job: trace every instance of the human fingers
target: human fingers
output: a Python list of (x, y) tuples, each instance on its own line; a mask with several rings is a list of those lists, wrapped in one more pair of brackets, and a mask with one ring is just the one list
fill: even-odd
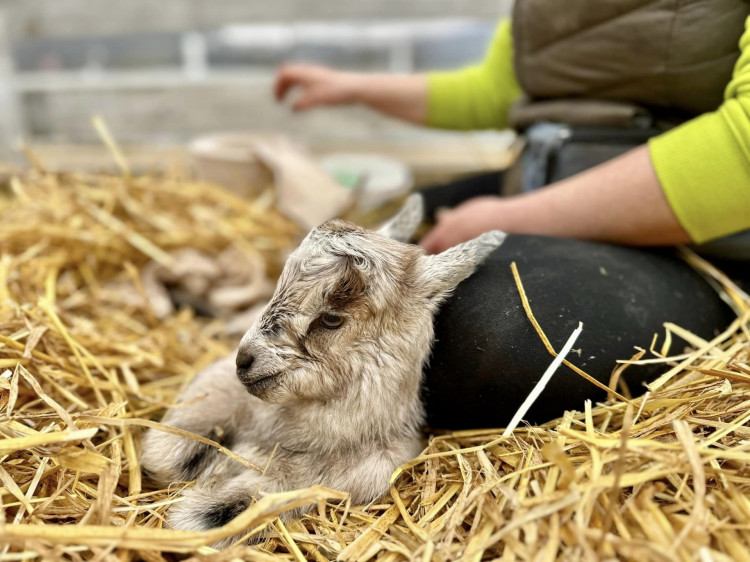
[(432, 229), (421, 239), (419, 243), (425, 250), (429, 254), (439, 253), (452, 246), (451, 239), (454, 237), (451, 231), (454, 226), (452, 221), (446, 219), (451, 212), (443, 212), (442, 217)]
[(471, 239), (486, 231), (502, 228), (502, 199), (495, 197), (484, 197), (471, 200), (452, 210), (438, 214), (436, 227), (426, 235), (420, 243), (429, 253), (441, 252), (457, 244)]
[(277, 101), (282, 101), (290, 89), (296, 86), (308, 84), (313, 81), (319, 72), (320, 68), (314, 65), (284, 65), (278, 70), (274, 86), (274, 94)]
[(293, 84), (292, 70), (287, 66), (283, 66), (277, 71), (273, 87), (274, 96), (277, 102), (281, 102)]

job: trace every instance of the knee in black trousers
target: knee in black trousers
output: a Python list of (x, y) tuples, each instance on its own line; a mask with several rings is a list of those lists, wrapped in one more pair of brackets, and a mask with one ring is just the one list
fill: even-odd
[[(663, 335), (663, 322), (673, 322), (707, 339), (731, 322), (734, 314), (702, 278), (670, 250), (647, 250), (536, 236), (509, 235), (505, 243), (469, 278), (460, 284), (452, 297), (442, 307), (435, 321), (436, 339), (431, 360), (426, 372), (425, 402), (430, 426), (436, 428), (504, 427), (554, 358), (547, 352), (525, 313), (509, 266), (515, 260), (532, 310), (555, 350), (559, 351), (580, 321), (584, 330), (567, 359), (606, 385), (618, 359), (629, 359), (635, 352), (634, 346), (648, 348), (655, 333)], [(602, 400), (607, 394), (562, 365), (527, 415), (528, 422), (540, 423), (562, 415), (566, 409), (583, 409), (585, 399)], [(632, 366), (623, 375), (633, 394), (641, 394), (644, 382), (664, 371), (664, 365)]]

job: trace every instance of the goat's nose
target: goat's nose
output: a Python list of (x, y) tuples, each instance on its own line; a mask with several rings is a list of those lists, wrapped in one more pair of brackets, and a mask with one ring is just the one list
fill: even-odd
[(255, 358), (252, 353), (245, 349), (239, 349), (236, 359), (236, 365), (238, 369), (249, 370), (252, 366)]

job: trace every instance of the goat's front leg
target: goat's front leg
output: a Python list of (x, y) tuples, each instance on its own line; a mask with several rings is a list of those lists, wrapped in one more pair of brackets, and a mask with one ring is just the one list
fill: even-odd
[[(170, 528), (188, 530), (205, 530), (222, 526), (244, 511), (260, 493), (261, 475), (250, 468), (241, 473), (225, 480), (223, 473), (214, 474), (198, 482), (184, 491), (182, 500), (171, 507), (168, 513), (167, 523)], [(269, 483), (264, 478), (264, 483)], [(268, 491), (264, 485), (264, 491)]]
[[(178, 399), (178, 407), (170, 410), (162, 421), (166, 425), (185, 430), (230, 446), (233, 438), (251, 414), (253, 397), (249, 395), (236, 376), (234, 355), (211, 364), (198, 374)], [(212, 473), (219, 452), (215, 448), (197, 441), (150, 428), (146, 433), (142, 442), (141, 467), (150, 479), (163, 486), (176, 481), (190, 480)]]
[[(194, 485), (184, 491), (182, 499), (170, 508), (167, 517), (167, 524), (170, 528), (194, 531), (206, 530), (222, 526), (232, 520), (250, 506), (252, 502), (263, 494), (281, 491), (286, 487), (275, 478), (273, 474), (262, 474), (258, 471), (246, 468), (229, 458), (218, 459), (215, 471), (209, 476), (200, 480)], [(235, 453), (260, 463), (265, 455), (259, 452), (255, 447), (249, 444), (242, 444), (234, 449)], [(222, 548), (238, 540), (242, 535), (237, 535), (223, 540), (211, 546)]]
[[(246, 468), (227, 457), (212, 475), (199, 481), (184, 492), (182, 500), (170, 509), (167, 520), (169, 526), (176, 529), (198, 531), (223, 526), (249, 507), (254, 500), (264, 494), (304, 488), (318, 484), (334, 489), (349, 491), (354, 503), (369, 503), (387, 494), (390, 476), (397, 467), (418, 454), (421, 449), (420, 439), (416, 435), (393, 443), (385, 450), (378, 448), (348, 451), (340, 456), (282, 453), (274, 456), (270, 463), (264, 463), (265, 453), (258, 450), (251, 442), (241, 443), (235, 448), (234, 452), (259, 464), (268, 464), (265, 474)], [(284, 519), (298, 517), (307, 510), (309, 506), (287, 511), (280, 515)], [(239, 539), (240, 535), (226, 539), (215, 546), (223, 547)]]

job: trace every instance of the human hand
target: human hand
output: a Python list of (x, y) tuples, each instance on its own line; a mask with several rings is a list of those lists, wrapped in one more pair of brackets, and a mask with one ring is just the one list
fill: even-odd
[(283, 65), (277, 73), (274, 89), (274, 93), (277, 101), (281, 102), (292, 88), (298, 88), (302, 91), (292, 107), (296, 111), (303, 111), (317, 106), (351, 104), (357, 101), (357, 89), (361, 76), (354, 73), (341, 71), (321, 66), (309, 64)]
[(419, 242), (428, 253), (438, 253), (458, 244), (472, 239), (485, 232), (492, 230), (504, 230), (508, 227), (504, 226), (505, 206), (505, 201), (499, 197), (479, 197), (470, 200), (452, 210), (438, 213), (436, 226)]

